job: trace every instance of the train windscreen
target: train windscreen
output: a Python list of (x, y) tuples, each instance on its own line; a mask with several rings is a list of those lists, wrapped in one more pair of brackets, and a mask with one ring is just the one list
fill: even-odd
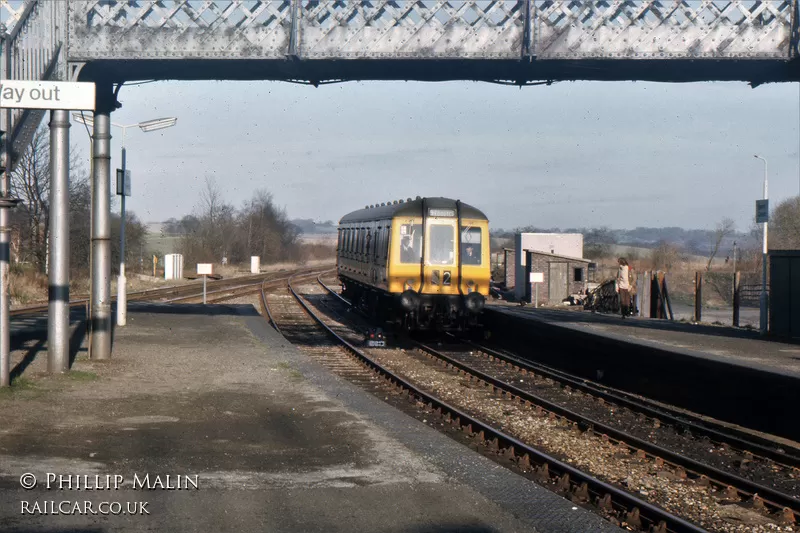
[(432, 264), (441, 264), (443, 265), (454, 264), (454, 227), (450, 225), (432, 224), (430, 227), (430, 260)]

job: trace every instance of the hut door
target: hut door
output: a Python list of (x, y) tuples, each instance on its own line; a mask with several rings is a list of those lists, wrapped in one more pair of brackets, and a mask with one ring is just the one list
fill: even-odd
[(557, 304), (567, 298), (568, 280), (568, 263), (549, 263), (549, 272), (548, 303), (553, 304)]

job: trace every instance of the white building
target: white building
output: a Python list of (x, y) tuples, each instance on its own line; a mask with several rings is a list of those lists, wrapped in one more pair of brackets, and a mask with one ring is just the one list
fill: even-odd
[(520, 301), (526, 294), (526, 283), (520, 281), (525, 279), (525, 251), (531, 251), (573, 258), (583, 258), (583, 235), (579, 233), (517, 233), (515, 237), (515, 297)]

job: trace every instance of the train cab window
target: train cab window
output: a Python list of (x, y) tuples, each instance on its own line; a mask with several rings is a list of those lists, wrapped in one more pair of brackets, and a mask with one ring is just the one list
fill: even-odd
[(481, 229), (476, 227), (468, 226), (461, 226), (460, 251), (462, 264), (469, 265), (477, 265), (481, 264)]
[(422, 225), (407, 224), (400, 226), (400, 263), (419, 263), (421, 258), (422, 238)]
[(436, 264), (454, 264), (454, 227), (449, 225), (437, 224), (430, 225), (430, 250), (429, 255), (431, 263)]

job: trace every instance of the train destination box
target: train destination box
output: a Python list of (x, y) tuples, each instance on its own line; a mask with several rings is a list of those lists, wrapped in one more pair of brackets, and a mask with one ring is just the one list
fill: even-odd
[(0, 85), (0, 108), (73, 110), (90, 111), (95, 110), (95, 84), (87, 82), (59, 82), (28, 80), (1, 80)]

